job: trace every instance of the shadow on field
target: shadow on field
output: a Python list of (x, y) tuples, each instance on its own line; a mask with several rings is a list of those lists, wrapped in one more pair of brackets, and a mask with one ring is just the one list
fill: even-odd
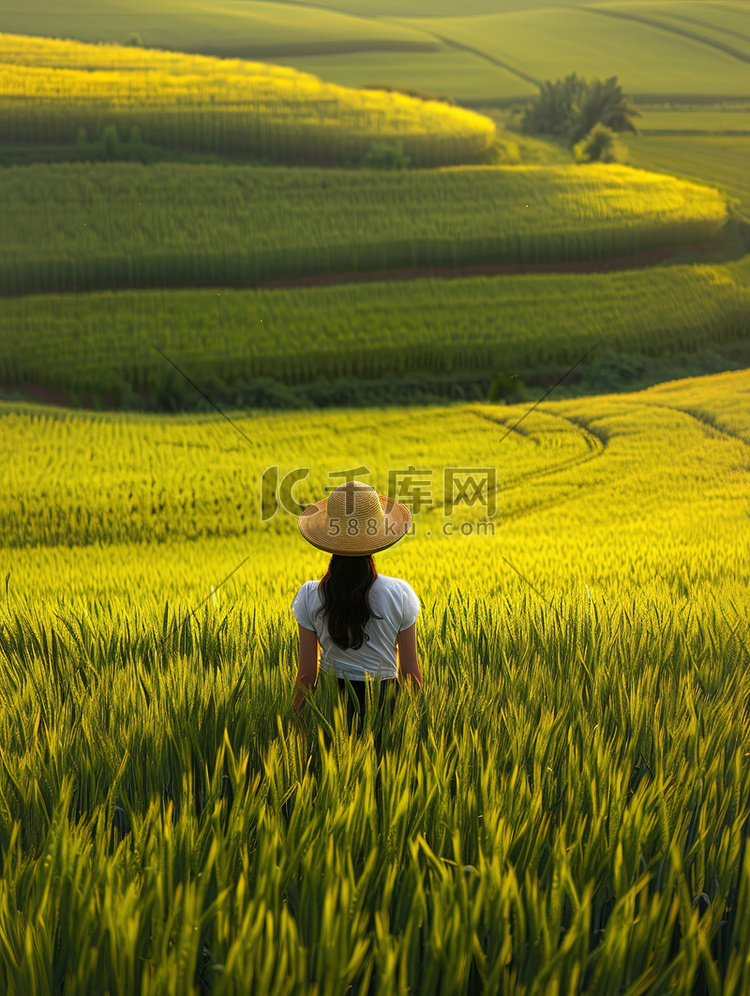
[[(565, 374), (565, 368), (551, 367), (519, 372), (517, 377), (508, 377), (502, 372), (460, 372), (453, 375), (414, 374), (409, 376), (366, 380), (341, 378), (291, 386), (265, 378), (223, 389), (212, 387), (208, 393), (212, 401), (224, 408), (266, 411), (310, 411), (347, 408), (447, 405), (489, 401), (493, 404), (533, 403)], [(695, 353), (683, 352), (664, 357), (599, 350), (555, 388), (555, 399), (641, 390), (662, 382), (747, 368), (750, 364), (750, 342), (740, 341), (715, 345)], [(104, 392), (71, 392), (41, 385), (25, 384), (0, 389), (0, 401), (31, 402), (95, 411), (128, 411), (150, 413), (211, 413), (215, 409), (187, 384), (175, 379), (160, 393), (130, 392), (120, 395)], [(505, 384), (503, 391), (493, 391), (492, 386), (499, 379)]]

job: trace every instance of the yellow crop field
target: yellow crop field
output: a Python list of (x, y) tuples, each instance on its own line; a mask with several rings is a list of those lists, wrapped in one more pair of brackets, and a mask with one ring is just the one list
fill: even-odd
[[(727, 980), (723, 992), (747, 992), (750, 937), (749, 724), (750, 371), (660, 385), (639, 393), (545, 402), (520, 422), (524, 408), (492, 405), (286, 414), (232, 413), (245, 438), (219, 417), (104, 415), (4, 403), (0, 407), (0, 448), (20, 454), (0, 468), (0, 696), (0, 988), (6, 992), (263, 993), (419, 993), (690, 992), (700, 978)], [(290, 712), (297, 644), (289, 603), (303, 580), (322, 575), (327, 557), (305, 545), (281, 499), (285, 474), (308, 468), (290, 495), (304, 505), (346, 469), (401, 498), (422, 499), (410, 536), (375, 559), (380, 571), (408, 579), (423, 602), (417, 630), (425, 687), (398, 700), (392, 717), (368, 711), (362, 740), (349, 740), (327, 675), (299, 716)]]
[(7, 34), (0, 36), (0, 128), (7, 143), (74, 142), (81, 127), (98, 136), (106, 126), (114, 126), (125, 136), (131, 128), (139, 128), (144, 141), (160, 146), (203, 152), (238, 153), (279, 161), (342, 162), (363, 157), (374, 141), (400, 141), (415, 166), (430, 166), (482, 161), (495, 137), (495, 124), (487, 117), (436, 101), (423, 101), (400, 94), (371, 90), (355, 90), (321, 82), (317, 77), (290, 69), (239, 60), (145, 50), (115, 45), (96, 45)]
[[(748, 996), (750, 969), (750, 369), (638, 387), (664, 377), (747, 364), (750, 281), (741, 136), (634, 136), (631, 163), (580, 163), (570, 147), (497, 130), (491, 117), (450, 104), (459, 98), (513, 128), (541, 81), (569, 74), (611, 76), (665, 128), (720, 112), (727, 132), (747, 100), (750, 18), (741, 0), (582, 0), (469, 0), (462, 11), (442, 0), (339, 0), (331, 8), (302, 0), (26, 1), (0, 21), (0, 996)], [(301, 538), (298, 515), (344, 480), (363, 480), (411, 507), (414, 519), (402, 540), (374, 557), (379, 572), (408, 581), (421, 605), (415, 628), (422, 685), (398, 677), (377, 709), (370, 685), (354, 737), (327, 656), (303, 697), (295, 681), (312, 643), (290, 611), (302, 583), (323, 576), (330, 557)], [(10, 34), (38, 30), (83, 40)]]

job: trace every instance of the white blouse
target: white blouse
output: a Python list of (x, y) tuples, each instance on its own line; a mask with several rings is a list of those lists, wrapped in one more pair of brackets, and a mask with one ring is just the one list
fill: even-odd
[(420, 602), (409, 583), (402, 579), (378, 574), (367, 593), (371, 611), (382, 618), (369, 617), (365, 627), (366, 639), (359, 649), (341, 649), (332, 641), (322, 612), (316, 612), (323, 606), (318, 580), (311, 580), (304, 583), (293, 600), (291, 608), (296, 619), (303, 627), (315, 631), (321, 647), (320, 668), (351, 680), (363, 680), (367, 674), (378, 680), (398, 677), (397, 638), (399, 632), (409, 628), (416, 620), (420, 610)]

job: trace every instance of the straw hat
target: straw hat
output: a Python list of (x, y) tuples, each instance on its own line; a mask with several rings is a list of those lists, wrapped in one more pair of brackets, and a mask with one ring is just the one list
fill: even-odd
[(408, 507), (395, 499), (379, 494), (373, 486), (357, 481), (351, 481), (339, 486), (326, 498), (307, 507), (298, 518), (299, 529), (306, 540), (319, 549), (344, 556), (366, 556), (390, 547), (407, 532), (411, 523), (411, 513)]

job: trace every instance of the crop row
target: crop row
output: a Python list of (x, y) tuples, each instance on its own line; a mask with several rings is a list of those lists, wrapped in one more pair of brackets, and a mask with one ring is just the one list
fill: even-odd
[(521, 375), (574, 362), (590, 349), (666, 357), (744, 338), (750, 306), (750, 272), (743, 262), (719, 265), (689, 265), (589, 275), (544, 274), (344, 285), (283, 290), (147, 291), (28, 297), (6, 301), (0, 319), (0, 385), (38, 385), (65, 391), (113, 393), (120, 400), (139, 391), (154, 397), (189, 397), (192, 389), (153, 347), (158, 346), (205, 390), (231, 388), (264, 378), (289, 386), (343, 378), (382, 379), (414, 374), (503, 373)]
[(233, 166), (118, 163), (39, 165), (0, 171), (0, 226), (7, 235), (0, 249), (0, 294), (176, 286), (251, 286), (269, 278), (393, 268), (503, 262), (596, 261), (650, 249), (715, 240), (726, 219), (726, 204), (714, 190), (672, 178), (616, 166), (485, 167), (391, 174), (375, 171), (257, 168)]
[(98, 136), (108, 126), (118, 127), (122, 135), (137, 127), (146, 142), (172, 149), (245, 155), (272, 161), (329, 164), (361, 160), (374, 141), (400, 141), (415, 167), (483, 161), (494, 137), (496, 127), (487, 117), (435, 101), (423, 101), (393, 92), (351, 89), (324, 83), (310, 74), (264, 64), (146, 51), (134, 56), (129, 48), (0, 35), (0, 126), (7, 144), (74, 142), (80, 128)]
[[(210, 973), (214, 993), (233, 993), (253, 982), (266, 993), (308, 993), (314, 983), (332, 993), (376, 979), (380, 992), (397, 991), (397, 977), (424, 994), (464, 994), (502, 988), (570, 991), (569, 980), (586, 975), (588, 993), (605, 996), (624, 983), (635, 991), (691, 989), (704, 970), (746, 984), (750, 866), (744, 829), (750, 784), (742, 753), (748, 731), (742, 708), (750, 691), (749, 660), (734, 616), (708, 600), (682, 613), (670, 600), (633, 601), (602, 611), (580, 603), (559, 616), (526, 600), (442, 597), (425, 619), (426, 691), (418, 700), (398, 701), (393, 720), (368, 717), (364, 744), (352, 744), (334, 708), (336, 693), (323, 674), (307, 715), (293, 720), (289, 707), (295, 647), (289, 619), (279, 622), (276, 605), (200, 625), (166, 610), (158, 621), (120, 602), (115, 625), (63, 615), (52, 626), (18, 618), (2, 634), (5, 709), (0, 734), (4, 765), (0, 774), (1, 931), (0, 980), (6, 993), (40, 992), (63, 978), (70, 996), (106, 991), (194, 993)], [(369, 729), (384, 746), (380, 767)]]
[(629, 140), (629, 161), (635, 166), (648, 170), (657, 170), (701, 182), (709, 183), (726, 192), (735, 210), (742, 214), (746, 219), (750, 218), (750, 179), (746, 165), (750, 156), (750, 136), (667, 135), (657, 136), (652, 135)]
[[(622, 516), (649, 517), (661, 538), (639, 552), (658, 564), (670, 543), (692, 544), (697, 507), (670, 501), (671, 488), (694, 490), (703, 481), (707, 514), (712, 500), (741, 496), (742, 441), (706, 436), (701, 421), (660, 405), (664, 396), (656, 388), (639, 395), (547, 403), (524, 419), (523, 430), (500, 440), (526, 409), (522, 406), (473, 405), (458, 408), (394, 409), (381, 415), (382, 438), (373, 439), (371, 411), (234, 416), (242, 435), (217, 416), (162, 418), (113, 414), (96, 416), (31, 409), (16, 413), (5, 403), (0, 424), (3, 451), (25, 454), (4, 467), (0, 514), (0, 542), (6, 547), (165, 542), (241, 536), (248, 545), (267, 532), (280, 536), (297, 534), (292, 502), (313, 502), (345, 468), (365, 466), (380, 492), (411, 500), (400, 473), (410, 466), (421, 468), (419, 528), (439, 532), (439, 525), (449, 514), (475, 521), (493, 510), (484, 502), (450, 504), (452, 490), (444, 468), (494, 466), (497, 474), (484, 490), (493, 494), (500, 524), (507, 525), (549, 505), (547, 527), (557, 516), (568, 533), (580, 517), (575, 542), (585, 544), (600, 515), (588, 500), (590, 490), (627, 488)], [(740, 437), (748, 428), (739, 387), (744, 373), (714, 379), (704, 407), (717, 425), (727, 417), (721, 405), (733, 406), (726, 432)], [(537, 549), (538, 531), (519, 530), (531, 547), (523, 553), (540, 566), (558, 557), (558, 548)], [(296, 468), (307, 469), (289, 497), (283, 498), (283, 479)], [(692, 402), (664, 399), (667, 406), (699, 408), (700, 395), (696, 387)], [(662, 461), (676, 463), (668, 475), (661, 472)], [(623, 543), (629, 538), (623, 520)]]

